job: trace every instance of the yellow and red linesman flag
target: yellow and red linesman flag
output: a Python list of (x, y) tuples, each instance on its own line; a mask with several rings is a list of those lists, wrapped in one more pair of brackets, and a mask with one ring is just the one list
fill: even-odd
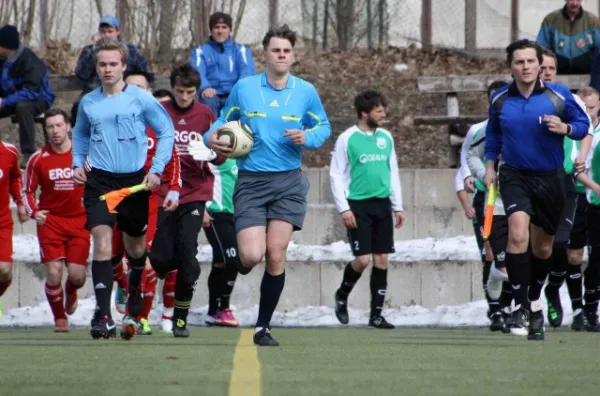
[(125, 198), (133, 194), (138, 192), (147, 190), (147, 185), (143, 183), (133, 186), (111, 191), (101, 196), (100, 199), (102, 201), (106, 201), (107, 206), (110, 213), (117, 213), (116, 208)]
[(485, 214), (483, 228), (483, 237), (484, 241), (487, 241), (491, 233), (494, 211), (495, 202), (497, 198), (497, 191), (496, 187), (494, 183), (491, 183), (488, 189), (488, 192), (485, 209)]

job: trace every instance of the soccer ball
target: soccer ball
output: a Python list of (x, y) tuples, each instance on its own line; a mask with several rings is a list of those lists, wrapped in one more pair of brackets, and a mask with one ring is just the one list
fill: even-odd
[(249, 127), (240, 121), (230, 121), (223, 125), (217, 133), (217, 139), (229, 145), (227, 146), (233, 150), (229, 155), (229, 158), (235, 159), (240, 158), (248, 154), (252, 149), (254, 140), (253, 137), (253, 133)]

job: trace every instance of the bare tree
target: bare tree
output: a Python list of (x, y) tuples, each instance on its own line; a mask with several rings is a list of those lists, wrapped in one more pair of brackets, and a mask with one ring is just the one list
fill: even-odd
[(27, 10), (26, 19), (23, 30), (22, 28), (23, 41), (28, 45), (30, 44), (33, 31), (34, 27), (35, 16), (36, 4), (36, 0), (30, 0), (28, 9)]
[(175, 13), (175, 7), (174, 9), (175, 1), (173, 0), (161, 0), (160, 5), (160, 9), (159, 40), (158, 52), (157, 56), (160, 63), (166, 63), (170, 61), (171, 50), (171, 46), (173, 38), (175, 18), (173, 17)]
[(387, 44), (387, 39), (389, 28), (389, 20), (387, 14), (387, 0), (379, 0), (378, 8), (379, 24), (378, 44), (380, 48)]
[(373, 49), (373, 39), (372, 35), (373, 31), (373, 25), (372, 4), (372, 0), (367, 0), (367, 45), (369, 49)]
[(330, 19), (329, 14), (329, 0), (325, 0), (325, 6), (323, 20), (323, 43), (322, 47), (325, 51), (328, 47), (328, 27)]
[(241, 24), (245, 9), (246, 4), (246, 0), (240, 0), (233, 28), (234, 28), (232, 35), (232, 39), (235, 40)]
[(279, 1), (277, 0), (269, 0), (269, 26), (272, 27), (277, 25), (279, 18), (278, 11)]
[(95, 4), (96, 4), (97, 11), (101, 18), (104, 15), (102, 5), (102, 0), (95, 0)]
[(50, 24), (48, 12), (48, 0), (40, 0), (39, 9), (40, 19), (39, 17), (40, 25), (40, 42), (43, 43), (47, 41), (49, 36), (50, 28)]
[(355, 23), (355, 0), (336, 0), (336, 30), (339, 46), (342, 49), (347, 49), (352, 45)]

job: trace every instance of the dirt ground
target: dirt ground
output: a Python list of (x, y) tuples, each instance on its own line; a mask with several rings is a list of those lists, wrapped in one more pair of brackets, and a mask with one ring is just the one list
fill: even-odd
[[(401, 168), (445, 168), (449, 166), (448, 151), (448, 135), (446, 126), (434, 127), (414, 126), (412, 120), (415, 115), (444, 115), (446, 111), (445, 96), (418, 94), (416, 80), (420, 76), (431, 76), (505, 73), (504, 63), (497, 60), (485, 60), (472, 58), (465, 55), (447, 50), (424, 50), (416, 48), (389, 48), (382, 50), (367, 50), (355, 49), (345, 52), (339, 51), (323, 53), (299, 53), (292, 69), (293, 73), (313, 83), (318, 90), (333, 128), (332, 137), (318, 151), (304, 150), (304, 164), (315, 168), (329, 165), (331, 150), (337, 136), (356, 121), (352, 100), (358, 91), (367, 88), (381, 89), (388, 97), (389, 101), (387, 127), (396, 137), (397, 152)], [(73, 72), (78, 53), (70, 49), (67, 42), (51, 42), (43, 55), (52, 73), (68, 74)], [(484, 93), (459, 95), (460, 111), (467, 114), (484, 114), (487, 107)], [(0, 137), (5, 141), (18, 144), (17, 127), (5, 119), (0, 121)], [(69, 110), (77, 93), (59, 93), (55, 105)], [(259, 51), (254, 51), (258, 71), (263, 71), (262, 56)], [(395, 71), (395, 65), (407, 65), (407, 70)], [(38, 133), (38, 144), (43, 144), (41, 129)]]

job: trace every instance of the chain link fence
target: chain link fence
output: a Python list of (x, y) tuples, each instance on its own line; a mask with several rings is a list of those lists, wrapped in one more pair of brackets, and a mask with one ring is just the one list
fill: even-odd
[[(468, 49), (469, 45), (477, 49), (504, 48), (511, 40), (511, 17), (513, 1), (503, 0), (254, 0), (0, 0), (0, 24), (12, 23), (18, 27), (24, 42), (35, 49), (42, 50), (51, 42), (77, 54), (83, 46), (91, 43), (101, 16), (105, 14), (116, 15), (121, 23), (122, 37), (138, 46), (146, 57), (154, 64), (168, 65), (185, 59), (190, 49), (207, 39), (209, 34), (208, 18), (211, 13), (218, 10), (230, 13), (234, 21), (233, 34), (235, 40), (249, 46), (258, 47), (267, 28), (271, 23), (287, 23), (301, 35), (299, 47), (308, 50), (326, 50), (365, 47), (372, 48), (390, 46), (402, 47), (426, 43), (438, 47)], [(544, 15), (564, 5), (564, 0), (522, 0), (516, 2), (518, 15), (518, 37), (535, 38)], [(583, 6), (596, 15), (598, 10), (597, 2), (589, 0)], [(423, 29), (423, 24), (429, 14), (429, 31)]]

